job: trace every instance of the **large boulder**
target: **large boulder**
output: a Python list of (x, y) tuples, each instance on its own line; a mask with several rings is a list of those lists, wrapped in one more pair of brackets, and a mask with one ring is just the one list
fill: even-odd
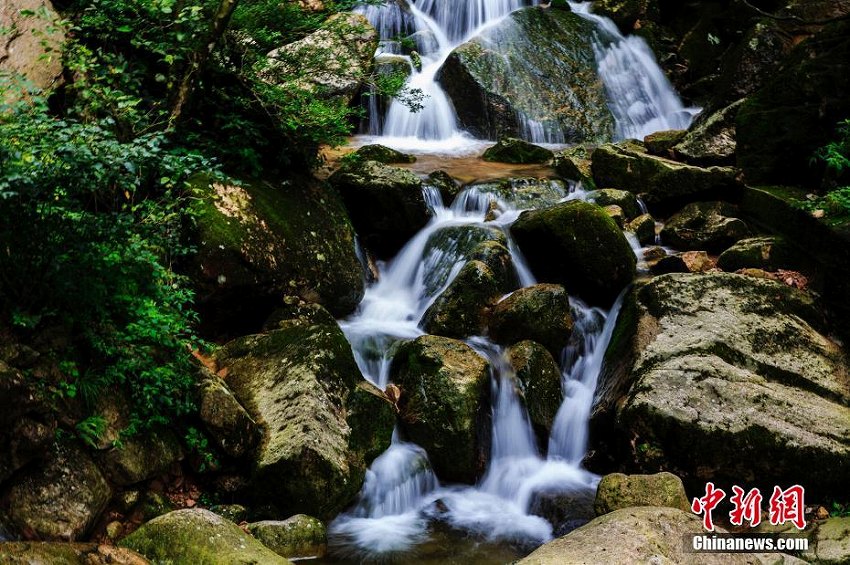
[(609, 474), (603, 477), (598, 486), (594, 506), (597, 515), (602, 515), (624, 508), (644, 506), (669, 507), (689, 511), (691, 506), (680, 478), (668, 472), (664, 472), (651, 475), (627, 475), (620, 473)]
[(353, 161), (345, 164), (330, 177), (329, 181), (341, 194), (358, 234), (369, 249), (383, 257), (391, 257), (429, 221), (429, 211), (424, 198), (421, 179), (408, 170), (382, 164), (375, 161)]
[(709, 480), (770, 488), (776, 484), (803, 484), (810, 496), (834, 497), (845, 491), (850, 474), (850, 370), (840, 346), (829, 339), (812, 296), (780, 283), (736, 274), (716, 273), (700, 275), (678, 274), (661, 276), (629, 292), (606, 355), (592, 421), (593, 436), (598, 452), (612, 454), (620, 468), (651, 472), (667, 469), (699, 486)]
[(490, 268), (480, 261), (474, 260), (466, 263), (452, 282), (427, 310), (422, 321), (422, 328), (430, 334), (463, 339), (470, 336), (483, 334), (486, 326), (486, 311), (503, 293), (499, 280)]
[(576, 200), (543, 209), (524, 212), (511, 228), (511, 232), (535, 274), (541, 281), (563, 284), (568, 291), (590, 302), (610, 305), (625, 286), (631, 282), (636, 272), (636, 257), (624, 235), (612, 218), (600, 206)]
[(375, 161), (383, 164), (406, 163), (415, 163), (416, 157), (379, 144), (372, 144), (361, 147), (347, 157), (349, 159), (368, 161)]
[(517, 565), (559, 565), (565, 563), (588, 565), (612, 561), (620, 563), (625, 556), (630, 563), (674, 563), (684, 565), (750, 565), (754, 563), (803, 563), (799, 560), (780, 555), (763, 556), (738, 553), (698, 553), (689, 551), (683, 540), (703, 531), (701, 519), (692, 513), (674, 508), (644, 506), (617, 510), (599, 517), (566, 535), (542, 546), (525, 558), (519, 561)]
[(250, 485), (257, 499), (292, 513), (305, 513), (329, 519), (343, 509), (356, 495), (362, 484), (368, 464), (388, 447), (395, 419), (391, 405), (381, 392), (364, 381), (355, 363), (350, 346), (336, 322), (318, 323), (296, 319), (272, 332), (238, 339), (222, 347), (216, 354), (216, 360), (227, 374), (226, 381), (238, 401), (263, 428), (264, 436), (256, 454)]
[(554, 153), (550, 150), (517, 138), (503, 138), (495, 145), (487, 149), (484, 153), (482, 157), (485, 161), (514, 164), (533, 164), (546, 163), (552, 160)]
[(332, 16), (325, 21), (320, 29), (304, 38), (268, 53), (266, 67), (262, 71), (267, 80), (286, 88), (298, 88), (312, 92), (320, 96), (340, 99), (343, 104), (350, 103), (373, 68), (373, 57), (378, 44), (378, 34), (364, 15), (344, 12)]
[(454, 50), (438, 74), (438, 79), (456, 108), (460, 125), (477, 137), (495, 139), (505, 136), (519, 137), (527, 134), (533, 126), (541, 130), (547, 141), (573, 142), (609, 140), (613, 133), (613, 118), (608, 107), (604, 88), (598, 77), (591, 39), (594, 32), (592, 23), (567, 10), (547, 10), (537, 7), (517, 11)]
[(810, 563), (815, 563), (821, 565), (842, 565), (850, 563), (850, 516), (828, 518), (823, 523), (818, 523), (813, 534), (809, 550), (803, 554), (804, 559)]
[(87, 543), (32, 542), (0, 542), (0, 561), (6, 565), (150, 565), (150, 561), (134, 551), (105, 544)]
[(79, 447), (71, 443), (57, 442), (51, 455), (43, 465), (30, 468), (17, 477), (11, 484), (5, 496), (9, 507), (8, 515), (10, 524), (16, 529), (38, 539), (72, 541), (83, 538), (91, 529), (104, 510), (112, 495), (111, 489), (103, 475), (91, 458)]
[(466, 189), (471, 189), (476, 192), (491, 195), (511, 205), (516, 209), (525, 209), (549, 206), (557, 203), (566, 197), (569, 192), (569, 187), (565, 182), (555, 179), (524, 177), (513, 177), (499, 179), (479, 181), (465, 186)]
[(836, 123), (850, 115), (850, 21), (840, 21), (827, 26), (821, 32), (798, 45), (779, 70), (773, 73), (771, 79), (742, 105), (737, 116), (737, 165), (743, 169), (747, 183), (763, 183), (816, 185), (821, 180), (809, 164), (814, 151), (834, 138)]
[(641, 195), (650, 210), (661, 212), (671, 211), (691, 201), (703, 199), (730, 199), (738, 195), (741, 189), (733, 169), (720, 167), (702, 168), (677, 162), (648, 154), (642, 144), (632, 141), (625, 141), (617, 144), (607, 144), (599, 147), (592, 153), (592, 169), (596, 185), (626, 190)]
[(261, 434), (259, 426), (245, 409), (236, 399), (224, 380), (204, 369), (199, 385), (199, 416), (206, 429), (216, 443), (217, 447), (230, 457), (239, 458), (250, 454), (259, 441)]
[[(259, 322), (247, 331), (254, 331), (283, 294), (295, 294), (308, 301), (322, 304), (339, 317), (353, 311), (364, 294), (364, 275), (355, 250), (355, 234), (342, 202), (332, 190), (311, 180), (296, 180), (276, 186), (266, 183), (238, 184), (198, 182), (202, 196), (197, 200), (195, 213), (198, 229), (197, 279), (200, 284), (200, 307), (205, 319), (217, 321), (217, 327), (232, 325), (240, 329), (246, 317), (259, 316)], [(268, 308), (254, 314), (252, 304), (269, 301)]]
[(591, 167), (591, 161), (590, 157), (593, 150), (593, 146), (583, 145), (577, 145), (555, 153), (552, 166), (561, 178), (581, 183), (584, 188), (590, 190), (595, 189), (595, 184)]
[(493, 308), (489, 322), (491, 336), (496, 342), (508, 345), (525, 340), (532, 340), (544, 345), (556, 359), (570, 340), (573, 327), (569, 297), (563, 286), (554, 284), (539, 284), (516, 291), (500, 302)]
[(325, 526), (320, 520), (305, 515), (299, 514), (282, 521), (264, 521), (252, 523), (247, 526), (249, 532), (264, 545), (279, 555), (289, 558), (320, 558), (324, 556), (327, 550), (327, 534)]
[(163, 430), (156, 432), (150, 432), (122, 439), (119, 445), (114, 446), (98, 454), (97, 459), (101, 468), (113, 483), (123, 486), (135, 484), (156, 476), (169, 469), (172, 464), (183, 458), (182, 450), (177, 436), (169, 430)]
[(694, 250), (705, 250), (718, 253), (750, 235), (750, 229), (744, 221), (736, 217), (739, 211), (733, 206), (723, 202), (699, 202), (690, 204), (670, 218), (663, 228), (660, 235), (664, 243), (677, 249), (685, 251)]
[(63, 71), (62, 58), (62, 50), (65, 39), (65, 27), (59, 23), (60, 17), (49, 0), (5, 0), (0, 7), (0, 85), (3, 92), (0, 103), (13, 103), (32, 90), (46, 91), (61, 84)]
[(592, 191), (587, 194), (587, 199), (603, 207), (610, 206), (617, 206), (621, 208), (626, 220), (630, 221), (641, 215), (642, 211), (636, 196), (632, 192), (614, 189), (601, 189)]
[(678, 159), (694, 165), (704, 166), (719, 165), (734, 165), (737, 145), (736, 140), (736, 121), (737, 113), (743, 103), (743, 99), (704, 117), (700, 116), (698, 120), (681, 140), (671, 148), (672, 154)]
[(425, 449), (436, 473), (444, 480), (471, 483), (479, 476), (486, 461), (487, 448), (485, 435), (488, 431), (487, 419), (489, 412), (489, 363), (463, 342), (435, 336), (423, 336), (413, 341), (402, 344), (393, 360), (390, 371), (392, 381), (401, 387), (400, 416), (402, 429), (407, 438)]
[(717, 266), (725, 271), (733, 272), (742, 269), (760, 269), (768, 271), (775, 271), (779, 269), (792, 270), (808, 270), (812, 268), (813, 260), (804, 256), (802, 252), (793, 244), (781, 237), (771, 236), (762, 236), (740, 240), (721, 254), (718, 259)]
[(515, 344), (507, 349), (506, 355), (520, 385), (520, 393), (525, 402), (529, 417), (538, 437), (545, 441), (549, 434), (562, 401), (562, 382), (561, 372), (555, 360), (545, 347), (532, 341), (527, 340)]
[(120, 546), (136, 551), (155, 563), (168, 563), (172, 565), (250, 565), (254, 564), (291, 565), (290, 561), (267, 548), (235, 524), (207, 510), (199, 509), (188, 509), (171, 512), (148, 522), (120, 542)]

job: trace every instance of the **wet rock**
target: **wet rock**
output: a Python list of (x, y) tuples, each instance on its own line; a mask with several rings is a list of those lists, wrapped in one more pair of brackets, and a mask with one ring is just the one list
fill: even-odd
[(542, 517), (552, 524), (556, 535), (563, 535), (591, 521), (595, 516), (593, 506), (593, 490), (589, 488), (568, 491), (538, 492), (533, 495), (530, 510), (530, 514)]
[(358, 234), (362, 237), (366, 247), (382, 257), (391, 257), (428, 222), (429, 214), (422, 192), (422, 180), (410, 171), (372, 161), (347, 163), (330, 177), (329, 181), (341, 194)]
[(61, 55), (65, 36), (64, 26), (58, 24), (60, 17), (49, 0), (13, 0), (3, 3), (0, 7), (0, 33), (0, 74), (4, 75), (4, 87), (0, 103), (12, 103), (23, 98), (23, 94), (32, 88), (42, 91), (47, 91), (58, 86), (62, 83), (63, 68)]
[(655, 243), (656, 239), (656, 223), (653, 217), (648, 214), (642, 214), (627, 224), (625, 229), (635, 235), (641, 245), (645, 246)]
[(541, 281), (563, 284), (568, 291), (592, 303), (611, 304), (619, 293), (634, 277), (636, 270), (636, 258), (625, 237), (614, 221), (599, 206), (579, 201), (570, 201), (544, 209), (524, 212), (511, 228), (511, 232), (535, 274)]
[(539, 208), (554, 205), (565, 197), (569, 192), (568, 186), (562, 181), (553, 179), (537, 178), (507, 178), (473, 183), (464, 187), (485, 194), (492, 195), (510, 204), (516, 209)]
[[(460, 260), (480, 260), (492, 271), (504, 292), (511, 290), (514, 282), (511, 276), (513, 268), (509, 253), (506, 259), (498, 256), (507, 243), (504, 233), (499, 229), (486, 226), (468, 225), (442, 227), (431, 235), (425, 245), (423, 259), (434, 266), (426, 273), (423, 281), (426, 293), (431, 296), (435, 294), (448, 283), (454, 266)], [(481, 247), (482, 244), (493, 244)]]
[(486, 309), (496, 302), (501, 295), (500, 284), (492, 270), (480, 261), (469, 261), (463, 267), (456, 277), (423, 316), (422, 326), (425, 331), (430, 334), (461, 339), (475, 335), (482, 335), (486, 325)]
[(350, 158), (357, 160), (369, 161), (373, 161), (384, 164), (407, 163), (415, 163), (416, 157), (379, 144), (365, 145), (352, 154)]
[(516, 164), (524, 164), (547, 163), (553, 159), (554, 155), (552, 151), (525, 141), (521, 139), (513, 138), (501, 138), (497, 144), (488, 148), (484, 153), (482, 157), (485, 161), (494, 162)]
[(687, 480), (702, 484), (707, 480), (772, 488), (774, 484), (804, 484), (809, 496), (831, 497), (845, 491), (850, 474), (850, 393), (847, 385), (850, 373), (841, 347), (827, 337), (820, 314), (811, 295), (773, 281), (725, 273), (665, 275), (631, 291), (625, 303), (606, 354), (593, 421), (595, 438), (618, 438), (596, 449), (636, 463), (625, 467), (648, 473), (668, 469)]
[(90, 530), (105, 508), (112, 495), (111, 489), (103, 475), (89, 456), (79, 447), (70, 443), (57, 443), (44, 465), (31, 468), (12, 481), (7, 495), (10, 524), (17, 530), (40, 539), (71, 541), (83, 538)]
[(632, 220), (641, 214), (641, 208), (635, 195), (627, 191), (612, 189), (602, 189), (592, 191), (587, 195), (587, 199), (603, 207), (614, 205), (618, 206), (625, 215), (625, 219)]
[(795, 270), (799, 269), (808, 270), (811, 266), (811, 259), (807, 260), (797, 248), (782, 238), (778, 237), (765, 236), (745, 239), (740, 241), (722, 253), (718, 259), (718, 267), (726, 271), (733, 272), (743, 269), (752, 268), (773, 271), (780, 269)]
[(603, 207), (606, 213), (614, 220), (618, 227), (624, 229), (626, 221), (625, 215), (621, 207), (616, 205), (609, 205)]
[(156, 563), (169, 563), (175, 565), (194, 565), (201, 563), (212, 565), (247, 565), (257, 563), (276, 565), (290, 564), (289, 560), (276, 554), (231, 522), (207, 510), (199, 509), (188, 509), (175, 511), (159, 517), (145, 524), (120, 542), (120, 546), (134, 550)]
[(203, 195), (196, 203), (198, 230), (197, 278), (200, 288), (202, 315), (218, 328), (241, 327), (252, 313), (253, 303), (271, 303), (259, 313), (258, 323), (246, 331), (254, 331), (268, 315), (283, 294), (299, 296), (306, 301), (323, 304), (336, 315), (343, 316), (354, 310), (364, 293), (363, 271), (355, 251), (354, 231), (338, 194), (311, 180), (297, 180), (277, 186), (266, 183), (233, 185), (199, 180), (197, 186)]
[(573, 323), (568, 295), (563, 286), (554, 284), (540, 284), (518, 290), (497, 304), (491, 314), (489, 323), (491, 336), (498, 343), (509, 345), (526, 340), (531, 340), (543, 345), (557, 358), (569, 341), (573, 327)]
[(220, 504), (211, 506), (209, 510), (230, 521), (236, 524), (240, 524), (241, 522), (245, 521), (248, 515), (248, 509), (244, 506), (237, 504)]
[(265, 546), (279, 555), (289, 558), (320, 558), (324, 556), (327, 550), (327, 535), (325, 526), (320, 520), (304, 515), (295, 515), (283, 521), (266, 521), (249, 524), (248, 531)]
[(143, 521), (149, 521), (161, 516), (169, 513), (175, 510), (175, 505), (162, 493), (151, 490), (145, 493), (139, 508)]
[(502, 294), (509, 292), (515, 289), (519, 286), (518, 276), (510, 252), (504, 244), (494, 240), (479, 243), (472, 251), (470, 256), (470, 260), (479, 261), (488, 267), (494, 275), (499, 286), (498, 287)]
[(627, 475), (619, 473), (610, 474), (603, 477), (599, 484), (594, 503), (594, 509), (597, 516), (625, 508), (644, 506), (667, 507), (676, 508), (688, 512), (691, 506), (680, 478), (668, 472), (663, 472), (652, 475)]
[(362, 484), (367, 465), (388, 446), (395, 418), (392, 407), (382, 393), (362, 379), (345, 336), (336, 324), (315, 324), (294, 319), (291, 324), (266, 334), (244, 337), (229, 343), (216, 352), (216, 360), (227, 372), (227, 383), (240, 403), (263, 428), (263, 439), (255, 456), (250, 486), (256, 497), (290, 512), (308, 512), (312, 515), (329, 518), (341, 511), (354, 497)]
[(26, 542), (0, 542), (0, 562), (10, 565), (149, 565), (150, 561), (134, 551), (109, 545), (89, 543)]
[(506, 354), (520, 384), (520, 393), (525, 402), (529, 417), (539, 438), (547, 440), (562, 400), (561, 379), (561, 372), (555, 360), (545, 347), (535, 342), (526, 340), (515, 344), (508, 348)]
[(737, 144), (736, 141), (736, 121), (737, 113), (744, 101), (740, 100), (704, 118), (700, 118), (679, 143), (672, 148), (672, 154), (678, 159), (691, 164), (703, 166), (720, 165), (734, 165)]
[(807, 562), (828, 565), (838, 565), (850, 562), (850, 517), (834, 517), (817, 524), (810, 545), (809, 551), (804, 553), (803, 557)]
[(660, 3), (655, 0), (598, 0), (593, 7), (593, 11), (614, 21), (623, 33), (627, 34), (640, 27), (639, 22), (644, 20), (659, 21), (661, 12)]
[(442, 170), (432, 172), (428, 176), (425, 183), (438, 189), (442, 198), (443, 202), (446, 206), (450, 206), (461, 190), (461, 184), (448, 173)]
[(708, 255), (705, 251), (688, 251), (690, 252), (679, 253), (660, 258), (651, 268), (652, 274), (686, 273), (703, 273), (715, 268), (716, 264)]
[(55, 425), (48, 406), (41, 398), (37, 389), (21, 372), (0, 361), (0, 485), (30, 461), (47, 456), (55, 436)]
[(749, 236), (751, 232), (746, 222), (734, 216), (739, 213), (736, 207), (722, 202), (699, 202), (688, 205), (668, 220), (661, 232), (661, 239), (668, 245), (680, 250), (705, 250), (716, 253), (724, 250), (740, 240)]
[(657, 132), (649, 135), (644, 138), (644, 145), (650, 154), (661, 157), (671, 158), (671, 149), (684, 138), (687, 132), (684, 130), (667, 130), (665, 131)]
[(391, 380), (402, 388), (400, 415), (402, 430), (410, 440), (426, 449), (435, 471), (442, 480), (472, 483), (483, 470), (486, 459), (486, 447), (483, 436), (478, 435), (487, 431), (489, 379), (489, 364), (463, 342), (435, 336), (423, 336), (401, 346), (393, 360), (391, 368)]
[(736, 179), (736, 172), (730, 168), (716, 167), (702, 168), (684, 164), (648, 154), (642, 144), (632, 141), (599, 146), (592, 154), (592, 168), (596, 185), (621, 189), (641, 195), (651, 211), (666, 212), (693, 200), (717, 198), (732, 198), (740, 193), (741, 187)]
[(591, 166), (591, 161), (590, 157), (593, 150), (593, 146), (583, 145), (576, 145), (555, 154), (552, 166), (560, 177), (569, 180), (579, 182), (587, 189), (591, 190), (595, 188)]
[(517, 11), (454, 50), (436, 77), (454, 104), (462, 128), (479, 138), (496, 139), (506, 136), (523, 137), (530, 126), (522, 118), (533, 121), (546, 138), (563, 142), (606, 141), (613, 135), (613, 118), (607, 105), (605, 91), (597, 75), (595, 58), (590, 41), (594, 24), (569, 11), (545, 9), (534, 7)]
[(258, 425), (236, 399), (224, 381), (220, 378), (207, 371), (203, 371), (199, 389), (199, 416), (205, 427), (220, 449), (231, 457), (238, 458), (248, 455), (258, 443), (261, 433)]

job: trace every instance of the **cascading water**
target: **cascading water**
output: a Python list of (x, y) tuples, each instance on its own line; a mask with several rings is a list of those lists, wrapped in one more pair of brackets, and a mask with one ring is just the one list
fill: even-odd
[[(430, 468), (426, 452), (419, 447), (404, 441), (397, 429), (391, 447), (372, 464), (356, 507), (330, 524), (330, 543), (336, 555), (378, 559), (409, 551), (427, 540), (433, 523), (438, 522), (490, 541), (505, 541), (524, 547), (533, 547), (553, 537), (553, 526), (531, 510), (540, 495), (555, 493), (578, 493), (587, 499), (594, 490), (599, 478), (580, 467), (586, 446), (588, 417), (603, 356), (616, 318), (616, 304), (610, 315), (572, 299), (575, 330), (562, 359), (564, 400), (551, 434), (548, 456), (541, 454), (523, 402), (517, 390), (518, 382), (502, 348), (485, 337), (473, 337), (467, 342), (491, 363), (492, 436), (491, 451), (486, 473), (477, 486), (442, 486)], [(521, 286), (534, 284), (534, 278), (510, 238), (507, 228), (521, 212), (492, 194), (471, 187), (460, 194), (450, 208), (444, 206), (437, 191), (429, 188), (424, 192), (433, 212), (432, 221), (401, 250), (391, 263), (379, 264), (380, 278), (369, 287), (357, 313), (341, 324), (365, 378), (384, 389), (387, 385), (394, 342), (423, 335), (419, 324), (426, 310), (455, 277), (467, 260), (459, 244), (464, 231), (457, 231), (441, 246), (428, 245), (434, 235), (448, 227), (495, 227), (504, 231)], [(584, 198), (586, 193), (575, 185), (569, 193), (561, 191), (564, 200)], [(484, 221), (495, 202), (500, 213), (495, 220)]]
[[(422, 109), (415, 112), (400, 100), (392, 100), (384, 111), (374, 96), (370, 97), (368, 134), (379, 137), (382, 144), (409, 151), (456, 152), (476, 146), (470, 136), (459, 129), (457, 116), (451, 101), (434, 78), (453, 49), (518, 9), (539, 4), (541, 0), (412, 0), (405, 5), (398, 0), (390, 0), (379, 6), (370, 5), (358, 8), (378, 30), (382, 40), (376, 55), (378, 59), (389, 54), (404, 56), (411, 66), (411, 75), (406, 85), (409, 90), (418, 89), (424, 96)], [(590, 13), (591, 2), (569, 3), (573, 11), (596, 24), (594, 47), (600, 76), (605, 86), (609, 105), (616, 122), (616, 138), (640, 138), (659, 130), (687, 128), (698, 110), (685, 107), (658, 65), (647, 43), (639, 37), (624, 37), (609, 19)], [(533, 142), (558, 143), (564, 140), (563, 134), (532, 120), (521, 119), (523, 126), (520, 135)], [(414, 65), (410, 57), (402, 54), (402, 36), (414, 40), (422, 65)]]

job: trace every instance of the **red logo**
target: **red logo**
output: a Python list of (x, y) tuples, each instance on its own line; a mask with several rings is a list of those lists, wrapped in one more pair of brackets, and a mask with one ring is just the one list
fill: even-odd
[[(799, 485), (795, 485), (783, 491), (779, 486), (775, 487), (769, 502), (768, 518), (771, 525), (778, 526), (790, 522), (799, 530), (806, 528), (804, 497), (804, 488)], [(750, 527), (755, 527), (762, 522), (762, 503), (764, 499), (759, 489), (755, 488), (748, 492), (736, 485), (732, 487), (733, 494), (729, 500), (734, 507), (729, 514), (731, 524), (735, 526), (742, 526), (746, 521)], [(714, 531), (714, 526), (712, 513), (726, 496), (726, 492), (715, 487), (714, 483), (708, 482), (704, 497), (693, 499), (691, 510), (698, 515), (702, 515), (704, 528), (708, 531)]]

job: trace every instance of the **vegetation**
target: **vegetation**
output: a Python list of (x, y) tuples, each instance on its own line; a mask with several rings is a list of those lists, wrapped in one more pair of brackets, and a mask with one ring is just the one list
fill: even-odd
[(844, 183), (850, 180), (846, 177), (850, 171), (850, 118), (839, 123), (837, 130), (837, 139), (831, 142), (818, 150), (812, 160), (813, 164), (822, 163), (826, 168), (827, 183), (835, 186), (824, 195), (802, 203), (804, 208), (812, 211), (821, 210), (829, 216), (834, 217), (850, 216), (850, 187)]

